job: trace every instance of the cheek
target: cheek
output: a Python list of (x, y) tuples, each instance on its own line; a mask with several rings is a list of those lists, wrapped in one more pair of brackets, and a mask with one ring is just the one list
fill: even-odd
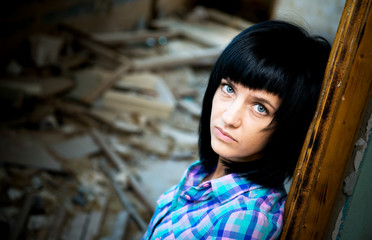
[(251, 122), (251, 127), (246, 128), (243, 132), (241, 136), (243, 136), (242, 141), (242, 143), (240, 147), (243, 149), (248, 149), (256, 151), (260, 151), (264, 149), (270, 139), (272, 135), (272, 131), (265, 131), (263, 127), (255, 127), (257, 126), (252, 127), (253, 124)]

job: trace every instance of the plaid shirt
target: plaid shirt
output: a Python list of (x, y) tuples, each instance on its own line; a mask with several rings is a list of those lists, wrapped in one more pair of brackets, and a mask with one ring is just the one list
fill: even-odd
[(198, 160), (189, 167), (181, 181), (178, 185), (171, 188), (162, 195), (157, 202), (157, 207), (149, 225), (148, 229), (143, 238), (144, 240), (151, 239), (180, 239), (184, 240), (189, 239), (274, 239), (278, 237), (282, 228), (284, 208), (286, 194), (284, 189), (268, 189), (254, 183), (237, 174), (229, 174), (217, 179), (202, 183), (207, 174)]

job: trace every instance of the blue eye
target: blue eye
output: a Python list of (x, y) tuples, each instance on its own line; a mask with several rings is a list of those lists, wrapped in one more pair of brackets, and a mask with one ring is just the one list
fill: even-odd
[(261, 104), (257, 104), (255, 105), (255, 109), (258, 113), (262, 114), (266, 114), (268, 112), (266, 108), (262, 105)]
[(224, 84), (223, 86), (223, 90), (227, 93), (234, 93), (234, 89), (229, 85), (228, 84)]

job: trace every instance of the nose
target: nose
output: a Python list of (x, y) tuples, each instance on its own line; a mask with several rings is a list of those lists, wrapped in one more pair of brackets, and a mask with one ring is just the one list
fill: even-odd
[(227, 126), (230, 126), (236, 128), (240, 126), (242, 122), (242, 103), (241, 105), (238, 101), (234, 101), (223, 113), (222, 115), (222, 119)]

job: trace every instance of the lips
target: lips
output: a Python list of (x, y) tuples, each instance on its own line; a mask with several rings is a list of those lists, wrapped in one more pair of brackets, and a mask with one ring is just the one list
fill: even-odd
[(237, 142), (237, 140), (233, 138), (230, 134), (226, 132), (219, 127), (216, 127), (216, 131), (218, 138), (222, 140), (222, 141), (229, 142)]

